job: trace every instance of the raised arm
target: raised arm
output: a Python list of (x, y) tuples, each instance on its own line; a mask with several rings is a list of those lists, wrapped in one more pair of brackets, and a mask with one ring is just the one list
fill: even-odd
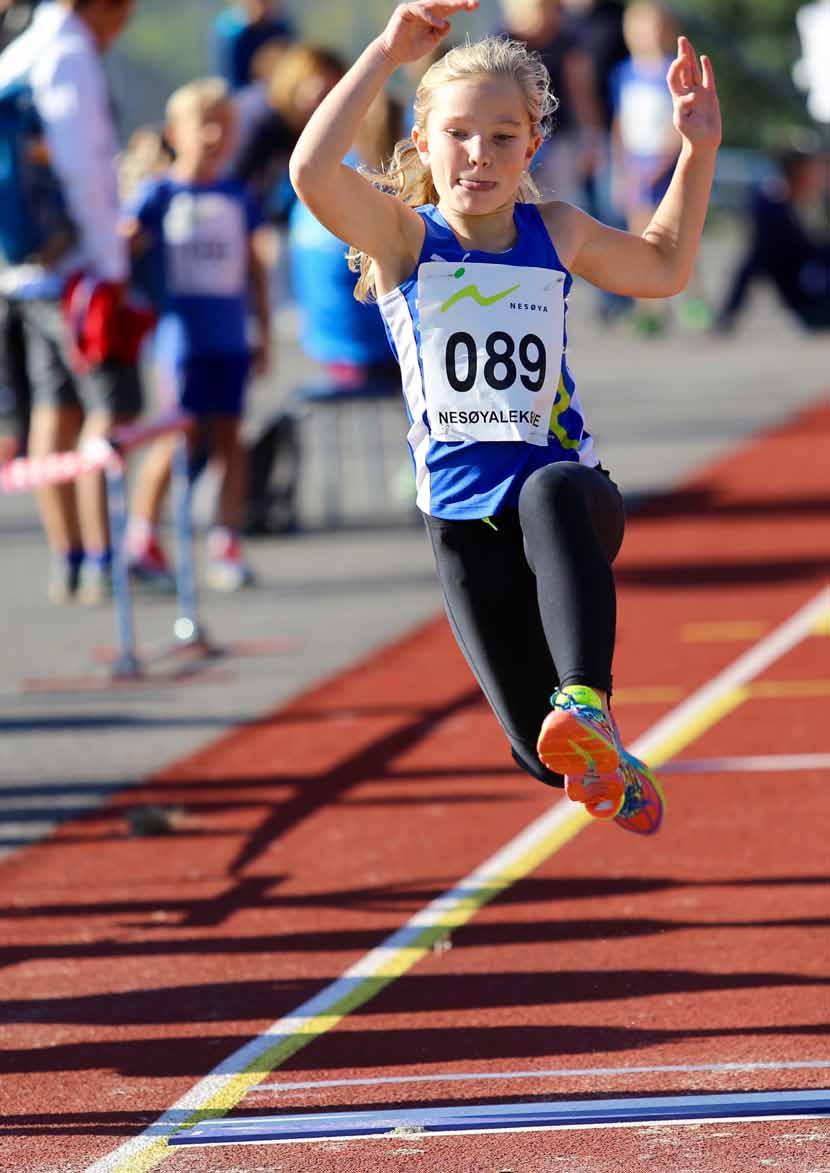
[(384, 194), (342, 162), (353, 143), (369, 107), (398, 66), (416, 60), (428, 53), (450, 30), (449, 16), (477, 7), (479, 0), (453, 0), (434, 4), (423, 1), (398, 5), (382, 34), (368, 46), (348, 72), (319, 105), (305, 127), (292, 154), (289, 169), (294, 190), (311, 211), (336, 236), (383, 263), (403, 261), (420, 247), (414, 244), (421, 222), (414, 212), (392, 196)]
[(639, 298), (661, 298), (681, 292), (691, 275), (705, 221), (721, 133), (720, 113), (711, 61), (704, 55), (699, 61), (688, 39), (679, 37), (678, 54), (666, 75), (674, 106), (674, 124), (681, 136), (681, 149), (669, 188), (641, 237), (605, 226), (577, 209), (561, 204), (550, 204), (541, 211), (555, 241), (562, 241), (562, 256), (574, 272), (607, 291)]

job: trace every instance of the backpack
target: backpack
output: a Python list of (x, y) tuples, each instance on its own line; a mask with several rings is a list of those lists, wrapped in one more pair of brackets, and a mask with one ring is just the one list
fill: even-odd
[(66, 207), (60, 184), (50, 164), (41, 122), (35, 107), (31, 86), (25, 79), (0, 88), (0, 251), (8, 264), (15, 265), (34, 260), (52, 263), (73, 244), (76, 235)]

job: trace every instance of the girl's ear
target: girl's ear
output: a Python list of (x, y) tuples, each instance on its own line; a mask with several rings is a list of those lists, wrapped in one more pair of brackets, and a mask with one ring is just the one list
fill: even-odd
[(411, 137), (422, 162), (427, 165), (429, 164), (429, 153), (427, 137), (425, 131), (421, 130), (417, 127), (412, 128)]
[(535, 133), (537, 134), (532, 135), (526, 153), (526, 158), (529, 162), (535, 155), (542, 143), (543, 139), (541, 134)]

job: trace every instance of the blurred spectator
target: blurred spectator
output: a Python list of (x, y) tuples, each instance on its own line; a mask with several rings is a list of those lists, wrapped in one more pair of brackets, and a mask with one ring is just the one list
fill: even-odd
[(252, 82), (251, 64), (256, 54), (266, 43), (276, 40), (289, 41), (293, 35), (290, 22), (281, 15), (281, 5), (278, 0), (239, 0), (217, 18), (212, 29), (212, 52), (213, 66), (217, 73), (225, 79), (231, 90), (237, 90)]
[(0, 299), (0, 465), (26, 452), (31, 409), (31, 389), (26, 369), (22, 319), (15, 301)]
[[(22, 323), (13, 302), (0, 298), (0, 464), (11, 459), (25, 451), (31, 405), (30, 388), (25, 370), (25, 351), (23, 346)], [(19, 0), (0, 0), (0, 52), (27, 27), (33, 14), (34, 3), (23, 3)]]
[(609, 130), (614, 116), (610, 89), (610, 77), (614, 67), (629, 56), (623, 33), (623, 3), (619, 0), (563, 0), (563, 27), (567, 33), (573, 35), (592, 60), (604, 126)]
[(750, 233), (747, 249), (734, 271), (716, 326), (721, 333), (733, 329), (746, 300), (751, 284), (758, 279), (770, 282), (783, 302), (806, 329), (830, 329), (830, 238), (826, 229), (821, 237), (809, 227), (809, 213), (828, 199), (828, 159), (817, 153), (794, 150), (784, 153), (779, 160), (779, 174), (761, 183), (753, 194), (750, 211)]
[[(1, 272), (0, 292), (13, 303), (22, 323), (27, 373), (33, 397), (29, 454), (39, 458), (108, 432), (114, 422), (136, 417), (141, 407), (141, 391), (134, 363), (124, 360), (106, 338), (107, 352), (76, 377), (71, 369), (74, 356), (60, 306), (68, 275), (80, 272), (104, 290), (111, 324), (117, 318), (127, 267), (126, 251), (118, 232), (117, 147), (102, 56), (124, 29), (133, 7), (133, 0), (56, 0), (38, 5), (32, 24), (0, 55), (0, 89), (16, 84), (30, 91), (42, 127), (43, 143), (75, 232)], [(84, 602), (96, 602), (108, 593), (110, 555), (106, 508), (101, 474), (87, 474), (71, 485), (42, 487), (36, 494), (53, 558), (48, 596), (61, 603), (74, 595)]]
[[(148, 181), (128, 209), (124, 231), (136, 252), (147, 250), (162, 297), (155, 344), (158, 377), (166, 404), (176, 402), (198, 419), (200, 433), (194, 443), (205, 447), (220, 476), (215, 526), (208, 537), (207, 584), (216, 590), (234, 591), (253, 580), (242, 553), (239, 537), (244, 520), (247, 473), (240, 429), (251, 360), (247, 331), (248, 297), (252, 294), (259, 332), (254, 369), (263, 374), (269, 362), (270, 326), (261, 210), (239, 181), (224, 176), (234, 134), (234, 111), (224, 80), (212, 78), (192, 82), (174, 93), (168, 102), (166, 136), (176, 155), (167, 174)], [(156, 586), (169, 586), (171, 576), (157, 534), (175, 438), (165, 437), (151, 448), (138, 474), (128, 541), (133, 575)]]
[(615, 217), (610, 199), (609, 145), (613, 114), (610, 79), (615, 67), (629, 55), (623, 35), (623, 4), (617, 0), (563, 0), (564, 16), (563, 27), (568, 34), (575, 37), (592, 61), (602, 124), (602, 155), (600, 167), (586, 176), (585, 206), (590, 213), (606, 222), (613, 222)]
[[(612, 129), (612, 198), (629, 231), (639, 235), (645, 230), (669, 187), (680, 147), (680, 135), (674, 126), (672, 99), (665, 79), (676, 47), (677, 27), (671, 12), (661, 4), (645, 0), (635, 0), (624, 11), (623, 30), (630, 56), (611, 71), (610, 90), (614, 115)], [(687, 295), (678, 304), (678, 317), (683, 325), (697, 329), (710, 327), (712, 319), (708, 305), (699, 292), (699, 276), (693, 274)], [(631, 319), (635, 329), (644, 334), (660, 333), (668, 324), (667, 304), (648, 300), (639, 303)]]
[[(306, 354), (325, 365), (329, 378), (345, 390), (378, 380), (399, 388), (399, 371), (391, 353), (380, 313), (376, 304), (357, 302), (353, 296), (357, 278), (346, 263), (347, 245), (325, 229), (301, 201), (295, 200), (288, 215), (288, 245), (292, 286), (300, 318), (300, 343)], [(386, 95), (381, 95), (371, 106), (352, 149), (343, 161), (351, 166), (380, 171), (401, 135), (402, 108)]]
[(550, 74), (552, 89), (559, 101), (554, 123), (554, 134), (543, 144), (534, 162), (533, 177), (545, 199), (554, 198), (573, 203), (578, 203), (586, 176), (594, 172), (600, 164), (603, 132), (601, 108), (592, 61), (576, 34), (567, 29), (561, 0), (502, 0), (504, 31), (512, 38), (523, 41), (539, 53)]
[(267, 111), (251, 135), (244, 150), (235, 163), (234, 172), (263, 202), (269, 215), (278, 220), (284, 219), (293, 200), (287, 176), (287, 161), (299, 135), (311, 114), (345, 72), (345, 63), (337, 54), (327, 49), (311, 45), (297, 44), (287, 48), (273, 64), (265, 82)]
[(643, 231), (669, 186), (680, 145), (680, 137), (673, 124), (673, 106), (666, 79), (677, 31), (673, 18), (661, 5), (641, 0), (636, 0), (625, 11), (623, 29), (629, 56), (613, 70), (610, 81), (613, 122), (614, 199), (619, 211), (624, 215), (629, 230), (638, 234)]

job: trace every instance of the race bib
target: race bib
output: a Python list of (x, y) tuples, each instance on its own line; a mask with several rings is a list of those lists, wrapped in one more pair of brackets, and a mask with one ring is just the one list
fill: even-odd
[(246, 287), (247, 249), (246, 228), (242, 206), (220, 193), (200, 193), (180, 192), (173, 197), (164, 220), (167, 279), (170, 291), (175, 295), (232, 297), (241, 295)]
[(565, 274), (551, 269), (475, 263), (438, 261), (425, 263), (419, 268), (418, 293), (422, 359), (427, 413), (432, 436), (438, 440), (521, 441), (547, 446), (549, 420), (559, 381), (563, 343)]

